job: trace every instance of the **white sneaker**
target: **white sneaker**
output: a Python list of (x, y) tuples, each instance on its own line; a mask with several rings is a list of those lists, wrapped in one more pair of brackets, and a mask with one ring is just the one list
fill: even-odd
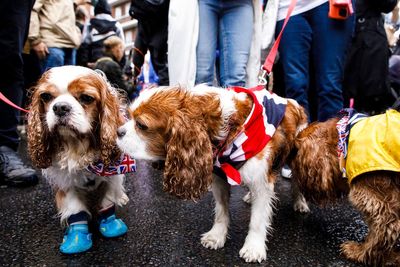
[(292, 171), (291, 170), (287, 164), (286, 164), (282, 167), (281, 172), (281, 176), (285, 178), (290, 179), (292, 175)]

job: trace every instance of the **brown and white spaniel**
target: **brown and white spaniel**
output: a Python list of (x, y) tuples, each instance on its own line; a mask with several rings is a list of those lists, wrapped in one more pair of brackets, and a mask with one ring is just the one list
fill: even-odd
[(121, 104), (116, 90), (110, 86), (102, 75), (90, 69), (76, 66), (64, 66), (51, 69), (45, 72), (32, 92), (32, 99), (28, 121), (28, 149), (32, 162), (36, 167), (41, 168), (44, 176), (56, 192), (56, 202), (62, 224), (67, 225), (75, 223), (71, 218), (85, 222), (91, 216), (93, 211), (98, 212), (114, 210), (114, 205), (124, 205), (128, 200), (124, 188), (123, 182), (124, 178), (123, 174), (111, 173), (104, 175), (106, 169), (99, 170), (118, 160), (121, 154), (116, 145), (117, 128), (124, 123), (120, 111)]
[[(384, 114), (366, 118), (350, 119), (354, 124), (349, 131), (339, 131), (341, 123), (337, 117), (324, 122), (317, 122), (310, 125), (297, 136), (295, 144), (297, 154), (291, 163), (292, 173), (292, 178), (296, 180), (305, 198), (319, 204), (323, 204), (333, 201), (343, 195), (348, 195), (351, 204), (360, 211), (364, 217), (369, 229), (368, 234), (363, 242), (359, 243), (352, 241), (344, 242), (341, 246), (341, 251), (346, 258), (353, 261), (371, 266), (381, 266), (385, 265), (400, 266), (400, 253), (395, 251), (395, 244), (399, 241), (400, 231), (400, 140), (398, 136), (400, 129), (400, 113), (392, 110)], [(346, 161), (340, 165), (338, 153), (341, 154), (344, 148), (346, 152)], [(346, 136), (350, 137), (349, 141), (343, 140)], [(343, 173), (347, 173), (347, 177), (343, 177)]]
[[(143, 92), (129, 108), (130, 120), (119, 128), (117, 143), (121, 150), (139, 159), (158, 160), (165, 160), (163, 186), (165, 191), (183, 199), (197, 199), (204, 195), (211, 187), (216, 202), (214, 225), (210, 231), (202, 235), (201, 242), (206, 248), (217, 249), (223, 247), (227, 237), (229, 221), (229, 198), (230, 184), (240, 184), (246, 186), (250, 191), (246, 198), (252, 203), (251, 219), (248, 234), (239, 255), (247, 262), (260, 262), (266, 259), (266, 234), (270, 230), (275, 197), (274, 186), (280, 169), (291, 151), (297, 133), (307, 126), (307, 119), (303, 109), (296, 101), (275, 97), (275, 104), (280, 105), (282, 113), (277, 127), (261, 120), (266, 109), (259, 104), (270, 99), (273, 95), (264, 90), (251, 91), (241, 88), (226, 89), (199, 85), (192, 90), (176, 87), (153, 88)], [(299, 194), (295, 206), (302, 211), (309, 210), (303, 197)]]

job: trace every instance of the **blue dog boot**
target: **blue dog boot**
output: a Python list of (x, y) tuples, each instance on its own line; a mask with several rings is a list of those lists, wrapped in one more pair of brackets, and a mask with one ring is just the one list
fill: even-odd
[(116, 237), (124, 235), (127, 231), (128, 229), (126, 225), (121, 219), (117, 219), (114, 214), (100, 221), (99, 229), (102, 235), (105, 237), (109, 238)]
[(91, 234), (88, 231), (88, 224), (75, 224), (68, 227), (64, 236), (63, 241), (60, 247), (60, 251), (65, 254), (72, 254), (84, 252), (90, 249), (92, 246)]

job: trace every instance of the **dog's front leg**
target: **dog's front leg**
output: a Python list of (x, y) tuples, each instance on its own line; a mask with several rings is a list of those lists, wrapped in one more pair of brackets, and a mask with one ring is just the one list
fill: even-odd
[(273, 202), (275, 198), (274, 187), (274, 183), (267, 183), (265, 180), (265, 175), (257, 178), (262, 182), (254, 182), (249, 185), (251, 196), (251, 216), (248, 235), (247, 235), (243, 246), (239, 253), (242, 258), (247, 262), (260, 262), (266, 259), (266, 235), (271, 226), (271, 222), (273, 213)]
[(310, 211), (310, 209), (304, 196), (300, 191), (299, 187), (296, 181), (294, 180), (292, 180), (292, 189), (293, 207), (294, 211), (297, 211), (301, 213), (309, 213)]
[(215, 215), (213, 227), (212, 226), (211, 230), (203, 234), (201, 240), (202, 245), (207, 248), (216, 249), (220, 248), (224, 246), (226, 240), (229, 223), (229, 211), (228, 209), (230, 193), (230, 185), (220, 177), (214, 175), (214, 179), (212, 185), (212, 190), (215, 201)]
[(56, 194), (56, 203), (59, 213), (61, 221), (61, 224), (65, 226), (67, 223), (68, 218), (75, 214), (79, 214), (80, 212), (84, 212), (88, 214), (90, 217), (90, 213), (89, 210), (77, 191), (71, 188), (68, 191), (58, 190)]
[(114, 204), (118, 206), (123, 206), (127, 204), (129, 200), (129, 199), (125, 192), (124, 184), (124, 180), (125, 176), (121, 174), (120, 175), (116, 175), (111, 177), (110, 178), (107, 182), (108, 185), (106, 193), (103, 200), (102, 199), (101, 207), (104, 208), (112, 204)]
[[(100, 203), (100, 208), (98, 216), (99, 223), (99, 231), (103, 236), (108, 238), (120, 236), (126, 234), (128, 230), (127, 226), (121, 219), (117, 218), (116, 213), (116, 205), (125, 205), (128, 199), (124, 191), (123, 182), (124, 176), (122, 175), (112, 176), (108, 181), (105, 190), (104, 196)], [(124, 201), (126, 196), (126, 202)]]
[(85, 203), (81, 199), (85, 197), (83, 192), (78, 192), (73, 187), (66, 191), (58, 190), (56, 196), (56, 201), (61, 217), (61, 221), (67, 228), (63, 237), (63, 240), (59, 248), (62, 253), (67, 254), (72, 254), (84, 252), (88, 250), (92, 247), (92, 242), (88, 227), (88, 222), (90, 215)]

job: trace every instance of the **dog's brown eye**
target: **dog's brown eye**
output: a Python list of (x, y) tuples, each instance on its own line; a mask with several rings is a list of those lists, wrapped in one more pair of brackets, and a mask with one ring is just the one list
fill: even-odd
[(140, 122), (136, 121), (136, 125), (138, 129), (143, 130), (143, 131), (148, 129), (148, 127), (144, 124)]
[(49, 93), (42, 93), (40, 96), (40, 97), (42, 100), (42, 101), (46, 103), (53, 99), (53, 96)]
[(89, 104), (93, 102), (94, 100), (94, 98), (88, 95), (84, 94), (82, 94), (81, 96), (80, 94), (79, 101), (84, 104)]

